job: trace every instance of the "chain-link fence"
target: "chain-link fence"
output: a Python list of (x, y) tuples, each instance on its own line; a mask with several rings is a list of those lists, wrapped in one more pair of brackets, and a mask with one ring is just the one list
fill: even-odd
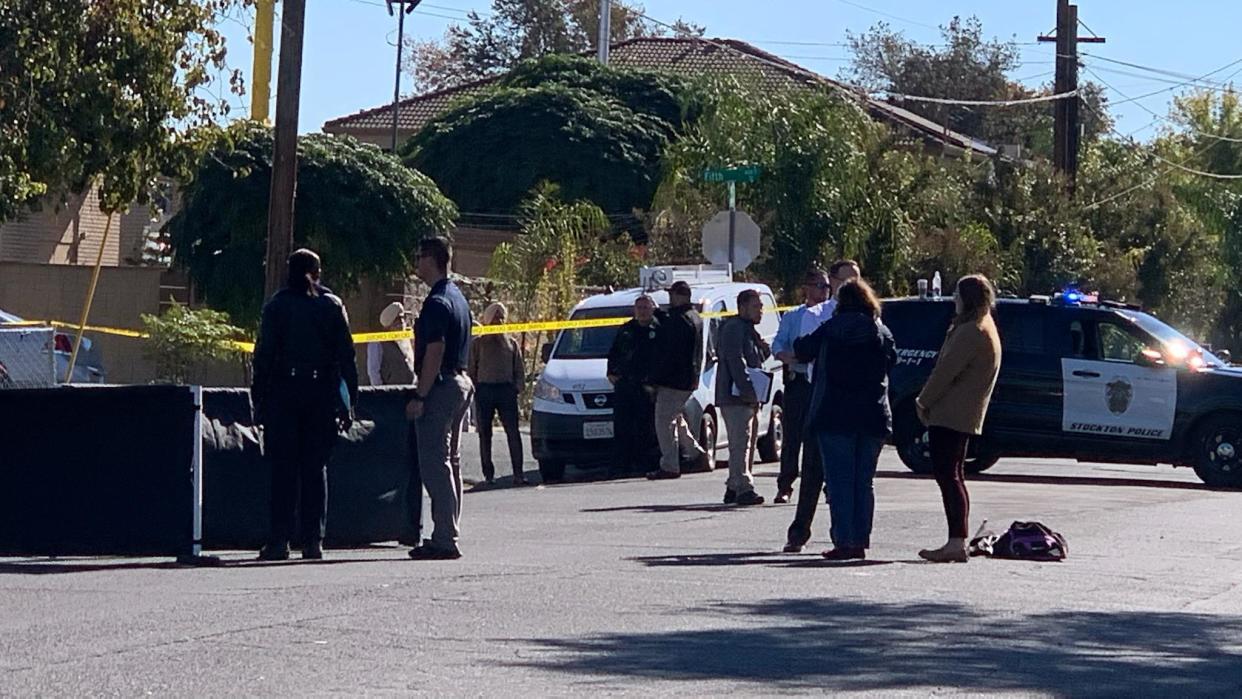
[(55, 331), (48, 327), (22, 327), (18, 328), (0, 328), (0, 389), (50, 388), (56, 385), (54, 350)]

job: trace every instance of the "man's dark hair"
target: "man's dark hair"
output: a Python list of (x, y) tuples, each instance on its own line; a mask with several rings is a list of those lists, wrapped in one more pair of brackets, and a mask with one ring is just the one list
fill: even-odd
[(760, 300), (759, 293), (753, 289), (745, 289), (738, 294), (737, 298), (737, 302), (739, 310), (745, 305), (752, 302)]
[(452, 256), (450, 243), (444, 238), (438, 237), (423, 238), (419, 244), (419, 255), (432, 257), (435, 261), (440, 272), (447, 273), (449, 264)]
[(855, 260), (849, 259), (840, 259), (832, 264), (828, 271), (831, 277), (836, 278), (840, 270), (846, 267), (852, 267), (860, 272), (861, 272), (861, 267)]
[(822, 279), (830, 276), (830, 273), (817, 265), (808, 269), (804, 276), (804, 283), (818, 282)]
[(692, 296), (692, 290), (689, 284), (684, 281), (678, 281), (670, 286), (669, 293), (671, 295), (676, 294), (682, 296)]

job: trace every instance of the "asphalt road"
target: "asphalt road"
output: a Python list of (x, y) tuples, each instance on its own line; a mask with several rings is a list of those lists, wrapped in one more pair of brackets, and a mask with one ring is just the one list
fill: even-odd
[[(722, 507), (723, 471), (655, 483), (635, 479), (533, 488), (494, 488), (465, 497), (462, 561), (412, 563), (396, 545), (331, 552), (323, 563), (264, 564), (250, 561), (253, 552), (223, 552), (227, 566), (209, 569), (181, 568), (159, 559), (0, 559), (0, 696), (370, 694), (560, 696), (589, 694), (684, 695), (819, 693), (1030, 695), (1238, 695), (1242, 690), (1242, 493), (1207, 491), (1190, 472), (1143, 467), (1096, 467), (1063, 462), (1004, 462), (971, 484), (974, 524), (1036, 518), (1067, 535), (1072, 556), (1062, 564), (980, 560), (948, 566), (917, 562), (917, 548), (943, 543), (944, 526), (934, 483), (909, 476), (888, 451), (877, 484), (878, 507), (871, 559), (861, 564), (830, 564), (819, 558), (827, 512), (817, 522), (817, 540), (802, 556), (778, 553), (794, 506)], [(774, 468), (760, 468), (761, 493), (772, 495)]]

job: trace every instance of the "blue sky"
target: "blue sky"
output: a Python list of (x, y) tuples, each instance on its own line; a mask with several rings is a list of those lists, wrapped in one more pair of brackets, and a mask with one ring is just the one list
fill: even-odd
[[(667, 23), (681, 17), (707, 27), (707, 37), (743, 39), (824, 75), (835, 76), (845, 63), (847, 48), (829, 45), (843, 42), (847, 31), (861, 32), (882, 20), (919, 42), (934, 43), (940, 38), (937, 27), (956, 15), (980, 17), (987, 35), (1027, 43), (1055, 27), (1055, 0), (767, 0), (760, 2), (733, 0), (645, 0), (646, 14)], [(382, 0), (308, 0), (300, 131), (318, 131), (326, 120), (392, 101), (396, 21), (387, 14)], [(1151, 0), (1079, 0), (1079, 19), (1108, 40), (1104, 45), (1082, 45), (1083, 52), (1191, 76), (1202, 76), (1242, 57), (1236, 29), (1242, 25), (1242, 3), (1235, 0), (1189, 0), (1173, 4)], [(490, 0), (427, 0), (407, 19), (406, 32), (422, 38), (439, 37), (456, 17), (471, 9), (486, 11)], [(1120, 93), (1133, 97), (1170, 87), (1181, 80), (1087, 57), (1086, 65)], [(1163, 92), (1116, 108), (1117, 130), (1141, 139), (1151, 137), (1161, 125), (1147, 110), (1165, 116), (1173, 92)], [(1053, 44), (1021, 46), (1024, 63), (1012, 76), (1035, 86), (1051, 80)], [(249, 75), (253, 52), (243, 22), (228, 22), (223, 27), (230, 40), (229, 62)], [(236, 102), (235, 115), (248, 113), (248, 100)], [(1239, 68), (1241, 63), (1213, 77), (1224, 78)], [(1118, 92), (1109, 91), (1110, 100), (1122, 100)], [(1084, 71), (1082, 78), (1096, 79)]]

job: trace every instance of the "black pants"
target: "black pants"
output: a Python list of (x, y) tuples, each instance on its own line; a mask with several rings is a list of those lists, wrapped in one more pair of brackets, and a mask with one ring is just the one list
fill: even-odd
[(655, 426), (655, 406), (653, 397), (645, 391), (641, 385), (627, 381), (621, 381), (616, 385), (613, 404), (614, 420), (614, 433), (613, 470), (619, 474), (635, 472), (645, 473), (659, 467), (660, 451)]
[(824, 473), (818, 444), (812, 431), (806, 427), (812, 391), (810, 383), (800, 376), (786, 384), (783, 409), (784, 438), (781, 457), (782, 471), (777, 488), (787, 488), (792, 486), (792, 478), (783, 486), (787, 459), (801, 476), (794, 519), (788, 530), (788, 542), (801, 545), (809, 541), (820, 495), (824, 488)]
[(491, 384), (481, 383), (476, 387), (475, 402), (478, 413), (476, 417), (480, 442), (480, 452), (484, 477), (489, 481), (495, 478), (495, 466), (492, 453), (493, 419), (498, 413), (503, 428), (506, 434), (509, 453), (514, 477), (522, 476), (524, 455), (519, 423), (518, 389), (515, 384)]
[(815, 450), (815, 440), (807, 438), (805, 434), (805, 423), (812, 395), (812, 386), (804, 374), (790, 373), (791, 378), (785, 383), (783, 407), (783, 421), (784, 429), (782, 449), (780, 457), (780, 471), (777, 482), (778, 491), (792, 490), (794, 482), (805, 469), (805, 458), (800, 458), (804, 451), (808, 453)]
[(264, 432), (265, 453), (272, 466), (270, 542), (281, 545), (295, 539), (297, 511), (300, 511), (302, 546), (321, 542), (325, 535), (327, 499), (327, 464), (336, 441), (338, 432), (335, 417), (336, 406), (330, 381), (286, 379), (275, 388)]
[(948, 524), (949, 538), (968, 538), (969, 496), (964, 480), (963, 468), (970, 436), (944, 427), (931, 426), (929, 430), (929, 444), (934, 476), (940, 490)]
[(413, 423), (406, 423), (407, 433), (407, 462), (409, 471), (405, 495), (407, 523), (409, 531), (407, 533), (409, 539), (416, 544), (421, 542), (421, 527), (423, 504), (423, 487), (419, 464), (417, 432)]

